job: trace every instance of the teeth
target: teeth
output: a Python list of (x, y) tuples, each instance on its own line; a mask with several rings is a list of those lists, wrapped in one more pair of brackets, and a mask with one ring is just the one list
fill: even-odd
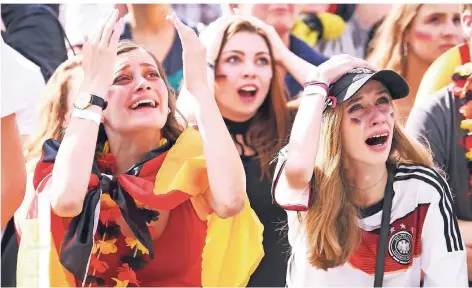
[(138, 105), (143, 104), (149, 104), (153, 107), (157, 106), (156, 105), (156, 102), (154, 100), (148, 99), (143, 99), (145, 100), (141, 100), (133, 103), (130, 107), (131, 109), (135, 109)]
[(385, 137), (389, 134), (385, 133), (383, 134), (377, 135), (370, 137), (372, 138), (376, 138)]
[(256, 87), (250, 86), (248, 86), (241, 89), (242, 90), (248, 92), (256, 91)]

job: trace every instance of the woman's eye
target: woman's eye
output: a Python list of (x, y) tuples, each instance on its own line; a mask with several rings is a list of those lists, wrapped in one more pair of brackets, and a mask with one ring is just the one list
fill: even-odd
[(354, 104), (356, 105), (351, 106), (349, 110), (349, 112), (353, 112), (358, 110), (362, 108), (363, 107), (359, 104)]
[(386, 104), (390, 103), (390, 102), (389, 98), (385, 97), (382, 97), (378, 99), (377, 103), (380, 104)]
[(260, 58), (258, 59), (257, 60), (257, 64), (266, 65), (270, 63), (268, 59), (266, 58)]
[(235, 63), (240, 62), (240, 61), (239, 57), (235, 56), (232, 56), (228, 58), (227, 61), (227, 62), (231, 63)]
[(153, 71), (154, 72), (150, 72), (146, 75), (149, 77), (154, 78), (158, 78), (160, 77), (158, 73)]
[(439, 19), (440, 21), (439, 17), (435, 16), (434, 16), (430, 18), (428, 22), (431, 23), (439, 23)]
[(116, 77), (113, 82), (113, 84), (114, 84), (126, 81), (131, 79), (130, 77), (126, 76), (118, 76), (120, 77)]

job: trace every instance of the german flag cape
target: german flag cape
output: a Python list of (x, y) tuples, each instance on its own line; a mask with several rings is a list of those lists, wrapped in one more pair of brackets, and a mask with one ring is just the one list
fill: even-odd
[(456, 67), (463, 65), (467, 63), (471, 62), (471, 57), (468, 44), (464, 43), (449, 50), (436, 59), (426, 72), (421, 82), (416, 96), (415, 103), (419, 103), (423, 101), (440, 89), (452, 83), (452, 77), (455, 72)]
[(109, 159), (105, 158), (95, 162), (81, 214), (73, 218), (61, 218), (53, 213), (50, 205), (51, 179), (54, 162), (61, 144), (51, 139), (44, 143), (42, 157), (36, 168), (33, 182), (36, 192), (23, 226), (18, 256), (17, 277), (18, 287), (72, 287), (88, 284), (90, 280), (87, 275), (100, 216), (100, 199), (104, 196), (116, 203), (123, 218), (138, 241), (148, 253), (151, 259), (160, 255), (154, 255), (152, 238), (141, 211), (137, 203), (142, 203), (154, 210), (171, 210), (189, 199), (196, 213), (201, 220), (207, 221), (206, 239), (202, 254), (202, 286), (245, 286), (263, 257), (262, 237), (263, 227), (247, 200), (245, 207), (241, 213), (229, 219), (222, 219), (213, 214), (202, 195), (209, 190), (207, 172), (200, 135), (195, 128), (187, 128), (175, 142), (167, 142), (147, 154), (145, 158), (123, 174), (116, 176), (109, 175), (106, 166)]

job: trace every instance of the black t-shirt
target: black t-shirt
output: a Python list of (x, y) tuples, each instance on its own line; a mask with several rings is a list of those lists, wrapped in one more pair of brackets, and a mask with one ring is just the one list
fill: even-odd
[[(271, 189), (272, 181), (271, 176), (267, 175), (262, 176), (259, 158), (255, 155), (251, 156), (241, 155), (241, 159), (245, 170), (246, 178), (246, 189), (251, 207), (254, 210), (260, 221), (264, 225), (263, 240), (264, 256), (256, 270), (252, 275), (247, 286), (250, 287), (285, 287), (286, 281), (287, 262), (290, 254), (290, 250), (287, 235), (287, 215), (285, 211), (272, 202)], [(235, 135), (246, 135), (250, 122), (238, 123), (225, 119), (225, 122), (236, 144), (239, 145)], [(270, 175), (273, 175), (275, 164), (270, 170)], [(249, 147), (245, 136), (245, 145)]]

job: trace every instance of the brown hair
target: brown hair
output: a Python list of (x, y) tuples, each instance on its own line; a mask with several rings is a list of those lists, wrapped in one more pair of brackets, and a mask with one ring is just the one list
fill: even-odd
[(46, 86), (39, 112), (40, 117), (39, 122), (40, 123), (36, 133), (31, 137), (26, 149), (25, 158), (27, 162), (40, 156), (43, 143), (48, 139), (52, 138), (59, 141), (63, 138), (63, 126), (64, 120), (69, 109), (68, 104), (68, 98), (74, 78), (74, 74), (81, 65), (82, 56), (76, 56), (65, 61), (57, 68), (49, 80)]
[[(162, 134), (164, 138), (171, 141), (175, 141), (179, 136), (182, 132), (184, 127), (179, 124), (176, 118), (176, 112), (184, 119), (184, 118), (176, 108), (176, 94), (174, 90), (170, 85), (168, 81), (166, 76), (165, 71), (158, 59), (152, 53), (141, 46), (129, 40), (122, 40), (119, 44), (117, 50), (117, 55), (121, 55), (133, 51), (138, 50), (142, 50), (149, 54), (154, 60), (157, 66), (159, 74), (162, 78), (164, 82), (168, 92), (168, 104), (170, 109), (170, 113), (168, 115), (165, 126), (162, 129)], [(185, 125), (187, 124), (185, 121)]]
[(247, 32), (256, 34), (262, 37), (267, 44), (272, 64), (272, 70), (273, 76), (271, 80), (270, 88), (267, 96), (251, 122), (248, 132), (248, 138), (250, 142), (254, 147), (260, 158), (260, 163), (262, 174), (268, 175), (270, 161), (277, 153), (283, 145), (288, 135), (289, 123), (289, 114), (285, 94), (285, 88), (283, 80), (278, 74), (275, 63), (272, 47), (268, 38), (265, 32), (255, 26), (250, 22), (246, 20), (238, 20), (231, 24), (225, 32), (220, 49), (215, 63), (219, 62), (220, 56), (225, 45), (229, 39), (239, 32)]
[(395, 5), (390, 13), (386, 17), (376, 32), (373, 39), (370, 44), (367, 60), (379, 69), (384, 69), (393, 70), (405, 78), (406, 74), (407, 60), (405, 56), (406, 51), (404, 46), (406, 34), (409, 30), (414, 20), (423, 4), (401, 4), (399, 5)]
[[(313, 203), (303, 220), (308, 237), (308, 260), (315, 268), (326, 269), (336, 267), (345, 263), (348, 258), (358, 246), (360, 239), (359, 229), (357, 224), (359, 211), (353, 200), (354, 195), (349, 192), (349, 187), (344, 184), (347, 182), (343, 166), (343, 159), (341, 127), (341, 122), (345, 103), (332, 109), (328, 109), (323, 116), (321, 127), (321, 135), (314, 173), (315, 190)], [(431, 152), (417, 141), (405, 134), (399, 122), (395, 119), (392, 144), (388, 162), (394, 164), (402, 163), (419, 164), (434, 167)]]
[[(81, 67), (81, 57), (77, 56), (62, 63), (56, 70), (50, 79), (47, 84), (43, 102), (40, 112), (41, 117), (40, 122), (41, 123), (37, 133), (31, 139), (27, 147), (26, 156), (26, 161), (32, 160), (40, 156), (43, 143), (48, 139), (52, 138), (60, 142), (64, 135), (64, 130), (63, 125), (66, 115), (69, 110), (68, 103), (68, 97), (70, 93), (74, 70)], [(175, 118), (176, 108), (176, 99), (175, 92), (168, 83), (165, 72), (162, 66), (154, 55), (140, 46), (129, 40), (124, 40), (119, 43), (117, 50), (117, 56), (125, 53), (139, 49), (146, 51), (155, 61), (161, 76), (167, 88), (169, 96), (169, 107), (171, 111), (168, 116), (166, 123), (162, 130), (164, 137), (171, 141), (175, 141), (181, 133), (183, 129), (179, 124)], [(97, 151), (103, 151), (103, 145), (107, 138), (102, 124), (100, 126), (99, 137), (97, 145)]]
[(462, 3), (461, 5), (460, 3), (460, 8), (462, 13), (468, 11), (472, 12), (472, 4), (470, 4)]

